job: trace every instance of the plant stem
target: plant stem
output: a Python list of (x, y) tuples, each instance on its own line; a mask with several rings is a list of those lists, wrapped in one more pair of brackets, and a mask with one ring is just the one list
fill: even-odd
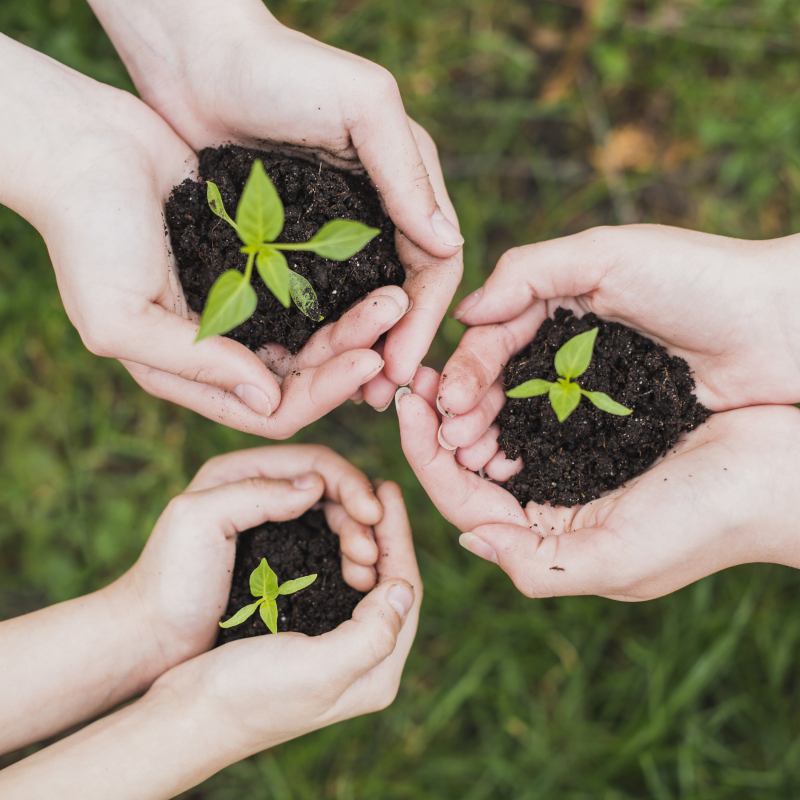
[(248, 253), (248, 259), (245, 272), (244, 274), (245, 280), (249, 283), (251, 279), (253, 266), (255, 257), (255, 253)]

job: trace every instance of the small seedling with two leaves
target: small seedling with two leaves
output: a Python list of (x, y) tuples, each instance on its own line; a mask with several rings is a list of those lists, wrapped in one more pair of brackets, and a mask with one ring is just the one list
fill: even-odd
[(285, 582), (279, 586), (275, 572), (270, 568), (266, 559), (263, 557), (258, 567), (250, 575), (250, 591), (253, 596), (259, 598), (256, 602), (248, 605), (239, 610), (231, 619), (219, 623), (220, 627), (227, 628), (237, 625), (245, 621), (258, 609), (262, 619), (268, 628), (273, 634), (277, 633), (277, 609), (276, 598), (280, 595), (292, 594), (305, 588), (314, 582), (318, 578), (316, 574), (310, 575)]
[(207, 199), (211, 210), (234, 228), (243, 244), (241, 251), (248, 256), (245, 271), (229, 270), (220, 275), (211, 288), (201, 319), (196, 341), (228, 332), (248, 319), (257, 309), (257, 295), (250, 282), (254, 264), (264, 283), (287, 309), (292, 299), (305, 315), (316, 321), (322, 321), (317, 297), (311, 284), (303, 277), (289, 268), (282, 250), (311, 251), (327, 259), (339, 261), (349, 259), (381, 232), (356, 221), (339, 219), (328, 222), (306, 243), (275, 243), (284, 226), (284, 209), (274, 185), (267, 175), (261, 161), (255, 160), (237, 207), (235, 221), (226, 213), (219, 189), (215, 183), (207, 181)]
[(598, 408), (611, 414), (622, 416), (631, 414), (632, 410), (618, 403), (602, 392), (591, 392), (583, 389), (573, 381), (584, 373), (589, 367), (597, 334), (599, 329), (595, 328), (569, 339), (556, 353), (554, 365), (559, 377), (556, 382), (539, 379), (529, 380), (505, 392), (509, 398), (527, 398), (548, 393), (550, 402), (559, 422), (563, 423), (577, 407), (583, 394)]

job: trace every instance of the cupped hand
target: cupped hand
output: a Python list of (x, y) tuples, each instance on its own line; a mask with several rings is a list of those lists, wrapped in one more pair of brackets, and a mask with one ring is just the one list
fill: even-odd
[(275, 146), (314, 155), (342, 168), (365, 169), (380, 192), (387, 211), (397, 226), (397, 247), (407, 275), (403, 288), (411, 301), (409, 312), (388, 334), (383, 354), (385, 369), (363, 396), (378, 409), (390, 404), (395, 386), (408, 383), (427, 351), (462, 276), (461, 235), (444, 183), (435, 146), (427, 132), (406, 116), (396, 82), (388, 71), (369, 61), (314, 40), (279, 24), (259, 0), (236, 0), (222, 5), (212, 0), (168, 3), (150, 0), (132, 6), (115, 0), (92, 0), (93, 7), (126, 64), (143, 99), (195, 149), (232, 142), (252, 147)]
[(334, 722), (384, 708), (393, 700), (398, 688), (404, 664), (415, 635), (422, 592), (408, 521), (399, 487), (393, 483), (381, 483), (376, 493), (385, 514), (374, 527), (379, 553), (377, 563), (378, 585), (356, 608), (351, 619), (329, 633), (315, 637), (287, 632), (232, 642), (189, 661), (163, 675), (152, 687), (149, 694), (182, 694), (200, 699), (210, 729), (220, 734), (217, 739), (236, 750), (229, 759), (233, 761)]
[(633, 226), (594, 229), (568, 237), (518, 248), (505, 253), (485, 285), (456, 306), (453, 316), (469, 326), (445, 369), (438, 395), (440, 409), (461, 419), (444, 419), (442, 437), (452, 446), (467, 447), (482, 436), (504, 403), (503, 386), (498, 379), (508, 359), (531, 341), (541, 324), (559, 305), (630, 326), (686, 360), (694, 373), (699, 401), (716, 412), (750, 405), (800, 402), (800, 319), (797, 315), (798, 279), (794, 265), (800, 241), (796, 236), (774, 241), (750, 242), (655, 225)]
[[(161, 672), (210, 648), (219, 632), (218, 624), (227, 604), (238, 533), (265, 522), (295, 519), (322, 499), (328, 524), (340, 536), (344, 578), (357, 589), (368, 592), (375, 584), (379, 551), (372, 528), (386, 515), (366, 476), (330, 449), (315, 445), (287, 445), (251, 449), (216, 457), (203, 466), (184, 493), (173, 499), (158, 521), (144, 551), (134, 566), (111, 588), (130, 598), (132, 606), (139, 609), (164, 661)], [(389, 525), (401, 524), (396, 513), (389, 515)]]
[[(569, 509), (529, 503), (525, 508), (499, 484), (483, 478), (457, 461), (456, 454), (438, 444), (437, 434), (441, 418), (435, 408), (439, 378), (433, 370), (421, 369), (414, 378), (414, 393), (399, 391), (397, 401), (403, 449), (413, 470), (440, 512), (463, 533), (460, 540), (465, 548), (505, 570), (522, 593), (530, 597), (593, 594), (620, 600), (642, 600), (661, 596), (712, 573), (737, 564), (762, 561), (800, 566), (793, 486), (786, 477), (796, 472), (800, 442), (800, 412), (792, 407), (762, 406), (715, 414), (696, 430), (682, 437), (663, 459), (622, 487), (591, 503)], [(476, 469), (492, 462), (502, 462), (502, 455), (485, 440), (469, 450), (463, 459)], [(503, 480), (515, 471), (511, 464)]]

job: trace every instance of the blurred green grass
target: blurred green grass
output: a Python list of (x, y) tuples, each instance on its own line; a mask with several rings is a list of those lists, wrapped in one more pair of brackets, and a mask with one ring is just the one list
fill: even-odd
[[(465, 553), (415, 481), (400, 450), (394, 415), (348, 405), (296, 437), (331, 445), (370, 473), (399, 480), (409, 503), (427, 593), (420, 630), (396, 704), (384, 712), (310, 735), (235, 765), (184, 796), (193, 800), (416, 798), (563, 800), (790, 798), (800, 791), (800, 697), (796, 678), (800, 623), (793, 615), (798, 573), (774, 566), (750, 565), (713, 576), (667, 598), (632, 606), (595, 598), (526, 601), (500, 572)], [(408, 109), (436, 138), (466, 240), (466, 270), (459, 298), (479, 285), (508, 246), (570, 233), (597, 224), (656, 220), (749, 239), (800, 232), (800, 95), (797, 91), (800, 9), (794, 0), (450, 0), (383, 3), (376, 0), (279, 0), (268, 5), (284, 23), (385, 65), (398, 78)], [(130, 566), (162, 508), (208, 456), (258, 442), (144, 395), (118, 364), (89, 355), (63, 312), (45, 248), (35, 231), (5, 208), (0, 213), (0, 614), (14, 615), (97, 588)], [(0, 30), (94, 77), (122, 88), (133, 88), (109, 42), (82, 0), (28, 0), (0, 6)], [(460, 336), (460, 326), (448, 320), (425, 363), (440, 367)]]

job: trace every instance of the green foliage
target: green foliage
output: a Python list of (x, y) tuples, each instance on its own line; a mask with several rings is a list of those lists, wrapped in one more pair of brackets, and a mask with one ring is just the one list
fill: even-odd
[(316, 574), (288, 581), (279, 586), (276, 575), (269, 565), (264, 557), (258, 566), (250, 575), (250, 590), (252, 595), (259, 598), (256, 602), (248, 605), (239, 610), (235, 615), (225, 622), (219, 622), (220, 627), (227, 628), (240, 624), (249, 618), (258, 608), (263, 621), (273, 634), (277, 632), (277, 611), (276, 598), (280, 595), (286, 595), (294, 593), (308, 586), (316, 580)]
[(595, 328), (574, 337), (565, 343), (556, 353), (554, 361), (555, 368), (560, 377), (555, 383), (541, 379), (529, 380), (507, 391), (506, 396), (513, 398), (527, 398), (547, 393), (552, 407), (559, 421), (563, 423), (578, 406), (581, 395), (587, 397), (595, 406), (608, 413), (623, 416), (631, 414), (632, 410), (621, 405), (602, 392), (591, 392), (583, 389), (571, 380), (579, 377), (587, 370), (591, 362), (595, 342), (599, 329)]
[(280, 234), (284, 225), (284, 209), (274, 185), (267, 175), (262, 162), (256, 158), (238, 204), (235, 223), (227, 213), (218, 187), (211, 181), (207, 182), (207, 200), (212, 212), (230, 224), (236, 231), (243, 244), (241, 251), (249, 257), (240, 282), (235, 277), (238, 273), (230, 270), (219, 277), (210, 291), (201, 319), (196, 341), (226, 333), (241, 324), (253, 314), (257, 305), (257, 295), (250, 284), (254, 262), (258, 272), (266, 286), (286, 308), (292, 299), (303, 314), (318, 322), (322, 319), (316, 294), (310, 283), (302, 276), (290, 269), (281, 250), (310, 251), (330, 260), (346, 260), (359, 251), (381, 231), (358, 222), (338, 219), (328, 222), (306, 243), (278, 243), (274, 241)]

